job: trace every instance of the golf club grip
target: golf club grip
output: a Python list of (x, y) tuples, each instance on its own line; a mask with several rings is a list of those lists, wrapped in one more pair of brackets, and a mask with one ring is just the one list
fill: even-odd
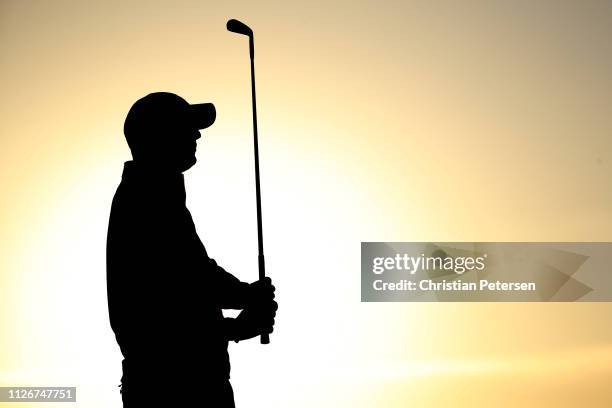
[[(262, 280), (265, 278), (265, 259), (263, 254), (258, 254), (259, 279)], [(270, 343), (269, 334), (265, 333), (260, 336), (260, 343), (263, 344), (268, 344)]]

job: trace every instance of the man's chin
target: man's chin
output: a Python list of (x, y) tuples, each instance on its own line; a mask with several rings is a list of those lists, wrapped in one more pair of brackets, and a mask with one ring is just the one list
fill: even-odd
[(195, 165), (197, 161), (196, 157), (194, 156), (193, 158), (185, 162), (182, 167), (180, 171), (183, 172), (189, 169)]

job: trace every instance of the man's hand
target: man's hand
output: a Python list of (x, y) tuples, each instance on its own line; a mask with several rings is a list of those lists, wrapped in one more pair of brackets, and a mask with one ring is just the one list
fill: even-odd
[(265, 333), (270, 333), (273, 331), (274, 319), (278, 305), (273, 299), (264, 305), (256, 308), (250, 308), (244, 309), (234, 321), (233, 324), (233, 333), (231, 333), (232, 340), (237, 341), (249, 339)]
[(267, 305), (271, 302), (273, 302), (275, 289), (269, 277), (265, 277), (263, 280), (259, 280), (249, 284), (246, 302), (247, 308), (258, 308), (262, 307), (265, 309)]
[(278, 306), (274, 299), (275, 286), (273, 286), (270, 277), (249, 284), (246, 292), (245, 307), (236, 319), (225, 318), (225, 329), (228, 340), (240, 341), (258, 336), (265, 333), (271, 333), (273, 330), (274, 320)]

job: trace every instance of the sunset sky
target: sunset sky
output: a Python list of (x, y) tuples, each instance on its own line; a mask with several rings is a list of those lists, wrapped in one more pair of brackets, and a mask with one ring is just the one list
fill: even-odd
[(248, 40), (224, 29), (229, 17), (247, 22), (255, 32), (263, 216), (267, 272), (275, 282), (280, 310), (269, 347), (254, 341), (229, 345), (237, 407), (603, 407), (612, 405), (612, 305), (608, 303), (360, 303), (360, 241), (612, 241), (612, 2), (608, 1), (289, 1), (0, 1), (0, 6), (0, 85), (4, 95), (0, 103), (0, 244), (0, 386), (35, 385), (77, 386), (78, 407), (120, 407), (121, 356), (108, 323), (105, 278), (105, 241), (110, 204), (129, 152), (121, 131), (130, 104), (151, 91), (172, 91), (192, 102), (214, 102), (218, 120), (198, 142), (198, 164), (185, 174), (189, 209), (210, 256), (241, 279), (249, 282), (258, 278), (248, 55)]

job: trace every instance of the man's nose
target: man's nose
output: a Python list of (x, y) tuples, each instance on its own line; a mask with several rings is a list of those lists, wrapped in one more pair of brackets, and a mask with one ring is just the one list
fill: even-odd
[(196, 140), (200, 138), (201, 138), (201, 134), (199, 130), (195, 132), (194, 135), (194, 140)]

